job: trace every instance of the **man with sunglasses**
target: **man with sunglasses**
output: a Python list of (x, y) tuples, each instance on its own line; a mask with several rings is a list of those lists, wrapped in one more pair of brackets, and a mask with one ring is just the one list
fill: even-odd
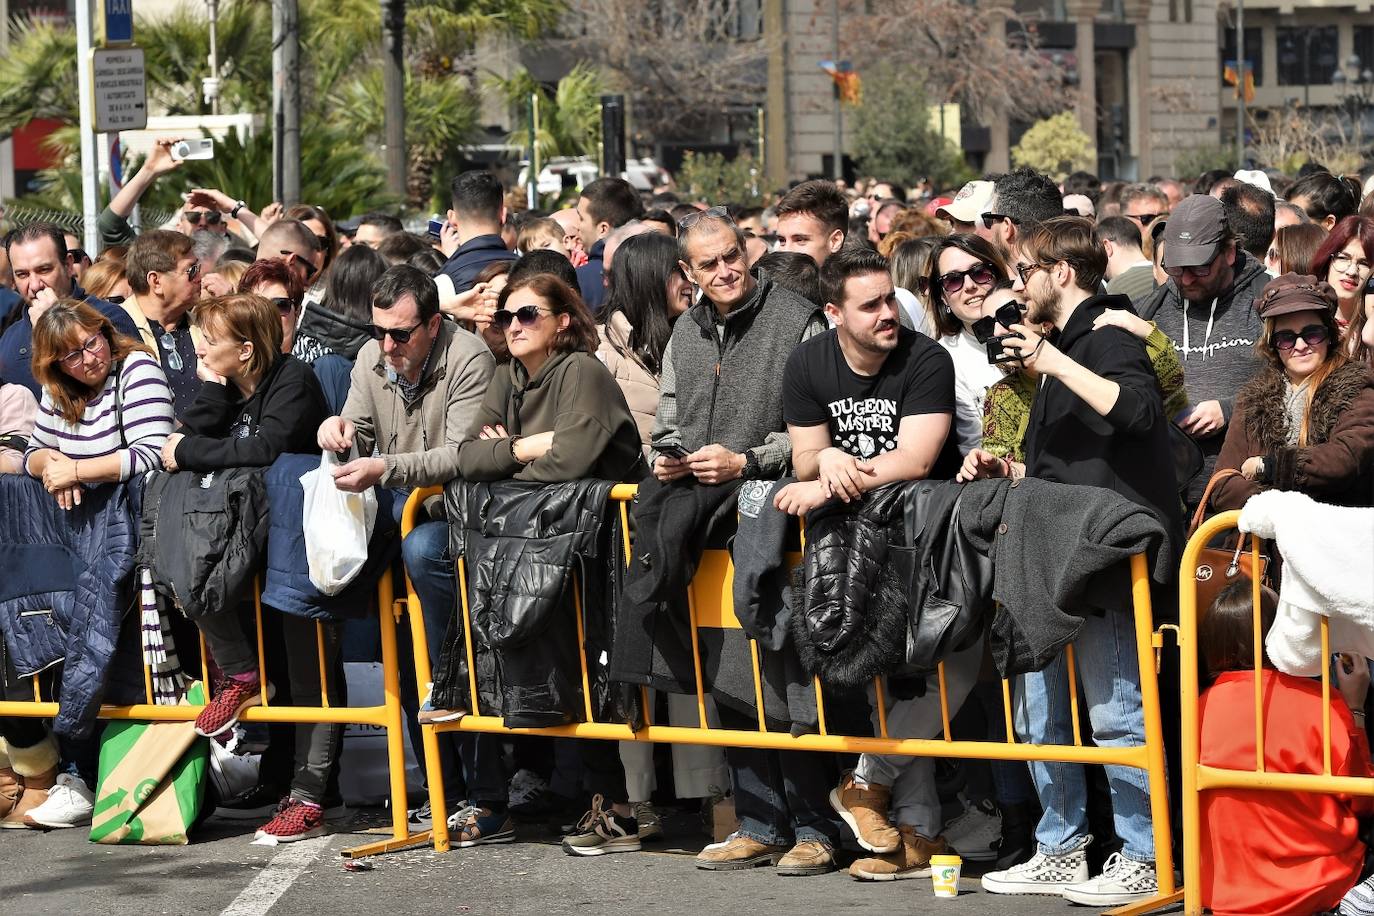
[(201, 297), (201, 265), (194, 252), (192, 240), (182, 233), (163, 230), (152, 230), (141, 235), (129, 250), (126, 262), (126, 276), (132, 295), (120, 304), (135, 324), (137, 335), (158, 357), (172, 391), (175, 415), (180, 420), (195, 401), (203, 381), (198, 372), (197, 344), (202, 340), (201, 331), (190, 322), (189, 311)]
[[(121, 306), (86, 294), (73, 278), (70, 258), (62, 230), (53, 224), (32, 223), (11, 232), (5, 242), (6, 256), (19, 300), (0, 339), (0, 376), (8, 382), (25, 385), (36, 397), (41, 398), (42, 390), (31, 372), (33, 326), (45, 309), (60, 299), (76, 299), (86, 301), (111, 320), (117, 332), (131, 335), (135, 333), (134, 322)], [(4, 302), (0, 301), (0, 314), (4, 313)], [(6, 290), (0, 289), (0, 300)]]
[(1001, 255), (1004, 263), (1014, 263), (1016, 249), (1021, 240), (1046, 220), (1063, 215), (1063, 200), (1058, 186), (1047, 176), (1027, 167), (1022, 167), (998, 177), (993, 183), (993, 192), (988, 211), (981, 214), (976, 230), (979, 235), (991, 242)]
[[(495, 368), (495, 360), (481, 339), (440, 315), (438, 289), (427, 274), (409, 265), (396, 265), (384, 272), (373, 287), (371, 340), (363, 345), (353, 366), (347, 400), (340, 414), (324, 420), (316, 436), (321, 449), (358, 455), (333, 471), (337, 488), (347, 492), (362, 492), (376, 485), (404, 489), (443, 484), (459, 476), (458, 450), (478, 413)], [(441, 499), (427, 503), (425, 518), (402, 543), (403, 560), (420, 599), (432, 664), (436, 664), (444, 635), (456, 604), (456, 584)], [(464, 736), (440, 743), (445, 779), (456, 779), (454, 752), (462, 757), (470, 803), (505, 812), (506, 788), (500, 761), (500, 745), (490, 737)], [(416, 716), (414, 699), (407, 703), (409, 715)]]
[(1232, 414), (1234, 395), (1261, 365), (1253, 347), (1262, 330), (1255, 303), (1269, 277), (1263, 264), (1239, 247), (1230, 227), (1221, 201), (1208, 195), (1193, 195), (1184, 199), (1169, 217), (1160, 239), (1164, 242), (1163, 266), (1170, 280), (1145, 299), (1137, 301), (1137, 311), (1144, 320), (1153, 322), (1173, 343), (1183, 365), (1190, 410), (1172, 419), (1199, 444), (1205, 457), (1204, 469), (1189, 484), (1187, 499), (1189, 506), (1196, 506), (1211, 475)]
[(1149, 226), (1157, 219), (1167, 218), (1170, 208), (1167, 195), (1153, 184), (1139, 183), (1126, 186), (1120, 194), (1121, 215), (1135, 223), (1142, 233), (1149, 232)]
[[(1109, 489), (1147, 509), (1164, 528), (1173, 557), (1182, 542), (1182, 522), (1162, 400), (1154, 370), (1143, 342), (1123, 328), (1094, 324), (1106, 310), (1129, 308), (1124, 297), (1099, 295), (1106, 259), (1089, 220), (1065, 215), (1045, 223), (1022, 244), (1017, 271), (1030, 304), (1024, 320), (1012, 325), (1002, 347), (1042, 377), (1026, 432), (1024, 464), (976, 449), (968, 454), (958, 479), (966, 481), (992, 477), (1024, 477)], [(1080, 765), (1036, 763), (1030, 769), (1044, 812), (1036, 828), (1037, 852), (1029, 861), (982, 877), (983, 889), (1001, 894), (1060, 894), (1074, 903), (1103, 907), (1135, 902), (1156, 893), (1155, 852), (1148, 783), (1140, 769), (1106, 766), (1116, 830), (1123, 843), (1122, 852), (1109, 858), (1100, 877), (1090, 878), (1086, 782)], [(1086, 695), (1094, 738), (1100, 746), (1144, 745), (1144, 723), (1128, 590), (1121, 588), (1122, 606), (1084, 614), (1073, 639), (1079, 683)], [(1061, 653), (1043, 669), (1017, 677), (1016, 728), (1019, 739), (1036, 744), (1070, 744), (1066, 660)], [(1024, 626), (1048, 635), (1053, 624), (1028, 609), (1011, 607)], [(1038, 325), (1051, 322), (1059, 334), (1053, 343), (1039, 333)], [(1168, 593), (1169, 583), (1157, 583), (1156, 599)], [(1045, 564), (1064, 562), (1047, 550)]]
[(319, 273), (323, 263), (323, 253), (313, 232), (301, 221), (289, 219), (281, 219), (272, 223), (262, 233), (257, 250), (257, 260), (279, 260), (286, 264), (296, 275), (307, 290), (319, 279)]

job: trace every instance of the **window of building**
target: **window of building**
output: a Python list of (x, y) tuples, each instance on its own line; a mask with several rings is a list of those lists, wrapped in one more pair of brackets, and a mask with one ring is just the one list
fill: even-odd
[[(1245, 58), (1254, 77), (1254, 84), (1258, 86), (1263, 85), (1262, 28), (1244, 28)], [(1228, 62), (1236, 61), (1236, 33), (1234, 28), (1224, 29), (1220, 58), (1220, 67), (1223, 74)]]
[(1312, 27), (1280, 27), (1276, 29), (1278, 85), (1331, 85), (1332, 76), (1339, 65), (1338, 34), (1337, 25)]
[(1374, 69), (1374, 26), (1353, 26), (1353, 51), (1360, 59), (1362, 69)]

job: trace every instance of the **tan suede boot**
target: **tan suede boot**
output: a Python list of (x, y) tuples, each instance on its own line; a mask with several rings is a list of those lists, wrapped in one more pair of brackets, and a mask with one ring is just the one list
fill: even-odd
[(23, 784), (20, 778), (10, 766), (0, 767), (0, 818), (7, 816), (17, 802), (23, 791)]
[(35, 808), (47, 801), (49, 790), (54, 786), (58, 768), (54, 767), (35, 776), (22, 776), (23, 792), (8, 814), (0, 822), (0, 829), (32, 829), (25, 823), (24, 816)]

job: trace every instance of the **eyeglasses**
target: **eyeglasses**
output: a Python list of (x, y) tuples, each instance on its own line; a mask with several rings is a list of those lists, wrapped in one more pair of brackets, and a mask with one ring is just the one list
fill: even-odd
[(275, 297), (270, 300), (282, 315), (287, 315), (293, 313), (297, 307), (295, 302), (292, 298), (279, 297)]
[(159, 340), (160, 347), (166, 351), (166, 367), (173, 372), (180, 372), (185, 368), (181, 355), (177, 349), (176, 341), (171, 332), (164, 331)]
[(542, 314), (552, 314), (549, 310), (542, 309), (534, 305), (525, 305), (513, 311), (505, 309), (496, 310), (492, 316), (492, 322), (495, 327), (501, 330), (509, 328), (514, 321), (518, 320), (522, 326), (530, 326), (536, 323)]
[(203, 218), (206, 225), (210, 226), (219, 225), (222, 221), (222, 214), (217, 211), (210, 211), (206, 212), (198, 211), (183, 211), (182, 217), (190, 226), (199, 226)]
[(1345, 273), (1353, 267), (1359, 273), (1369, 272), (1371, 268), (1371, 263), (1363, 259), (1357, 260), (1353, 259), (1349, 254), (1342, 252), (1334, 255), (1329, 266), (1338, 273)]
[(1010, 329), (1013, 325), (1021, 323), (1023, 314), (1026, 309), (1026, 305), (1015, 301), (1009, 301), (998, 308), (993, 315), (980, 318), (971, 325), (971, 331), (980, 343), (985, 343), (996, 335), (996, 327), (1000, 325), (1005, 328)]
[(1028, 285), (1029, 279), (1037, 270), (1048, 269), (1048, 265), (1040, 263), (1024, 264), (1018, 263), (1015, 268), (1023, 286)]
[(992, 212), (986, 212), (981, 214), (981, 218), (985, 226), (990, 228), (995, 224), (1005, 220), (1010, 222), (1014, 225), (1020, 225), (1020, 220), (1009, 215)]
[(372, 338), (379, 341), (383, 340), (386, 336), (390, 336), (394, 343), (405, 344), (409, 342), (414, 332), (424, 325), (423, 321), (409, 328), (383, 328), (374, 324), (369, 326), (369, 332)]
[(186, 278), (190, 281), (195, 279), (202, 269), (198, 260), (187, 267), (185, 271)]
[(678, 227), (680, 231), (689, 229), (703, 219), (710, 218), (716, 220), (724, 220), (734, 225), (733, 221), (729, 216), (728, 208), (724, 206), (715, 206), (703, 211), (699, 211), (689, 214), (678, 221)]
[(1327, 341), (1329, 336), (1327, 328), (1321, 325), (1310, 325), (1297, 332), (1289, 330), (1278, 330), (1273, 332), (1271, 336), (1271, 343), (1276, 350), (1286, 352), (1294, 349), (1299, 338), (1303, 340), (1309, 348), (1315, 347)]
[(1167, 215), (1163, 213), (1148, 213), (1146, 214), (1140, 214), (1136, 215), (1126, 214), (1127, 218), (1137, 221), (1142, 227), (1148, 227), (1154, 220)]
[(996, 278), (994, 271), (988, 264), (980, 262), (966, 270), (949, 272), (942, 275), (937, 278), (944, 292), (948, 295), (960, 291), (965, 285), (965, 278), (971, 279), (977, 287), (991, 286)]
[(1180, 279), (1185, 272), (1196, 279), (1205, 279), (1213, 273), (1218, 259), (1215, 256), (1212, 260), (1203, 265), (1184, 267), (1166, 267), (1165, 271), (1168, 276), (1175, 279)]
[(103, 337), (102, 333), (97, 332), (82, 343), (81, 347), (61, 357), (60, 364), (66, 368), (74, 369), (82, 364), (86, 353), (95, 354), (99, 352)]
[(305, 272), (304, 278), (307, 283), (313, 278), (317, 271), (316, 266), (306, 258), (298, 253), (292, 251), (282, 250), (278, 253), (284, 257), (288, 265), (298, 262)]

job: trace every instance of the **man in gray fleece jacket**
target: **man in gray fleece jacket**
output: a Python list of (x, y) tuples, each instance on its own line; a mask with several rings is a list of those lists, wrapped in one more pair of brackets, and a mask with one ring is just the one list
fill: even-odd
[(1231, 418), (1234, 395), (1261, 367), (1253, 346), (1262, 329), (1253, 303), (1270, 278), (1261, 263), (1239, 248), (1220, 201), (1204, 194), (1187, 197), (1169, 216), (1162, 237), (1164, 266), (1171, 280), (1137, 303), (1137, 311), (1171, 339), (1184, 367), (1184, 382), (1191, 407), (1183, 416), (1170, 418), (1196, 441), (1206, 457), (1204, 468), (1190, 483), (1188, 497), (1189, 508), (1197, 504), (1213, 469)]
[[(345, 492), (360, 492), (377, 484), (397, 489), (440, 485), (458, 476), (458, 449), (477, 415), (496, 366), (492, 355), (482, 340), (440, 315), (437, 286), (424, 272), (404, 264), (389, 268), (373, 287), (372, 339), (361, 348), (352, 371), (349, 394), (341, 415), (328, 418), (320, 427), (317, 441), (323, 450), (344, 451), (356, 446), (359, 457), (334, 470), (336, 486)], [(512, 835), (506, 813), (506, 784), (500, 758), (500, 744), (491, 736), (458, 736), (440, 735), (441, 758), (447, 785), (456, 785), (455, 752), (461, 756), (471, 804), (479, 809), (474, 823), (460, 826), (466, 844), (493, 842)], [(420, 600), (432, 667), (436, 665), (443, 638), (456, 606), (455, 567), (448, 548), (448, 523), (440, 519), (420, 523), (402, 543), (402, 557)], [(414, 723), (416, 697), (403, 697)], [(403, 691), (416, 681), (402, 673)]]

